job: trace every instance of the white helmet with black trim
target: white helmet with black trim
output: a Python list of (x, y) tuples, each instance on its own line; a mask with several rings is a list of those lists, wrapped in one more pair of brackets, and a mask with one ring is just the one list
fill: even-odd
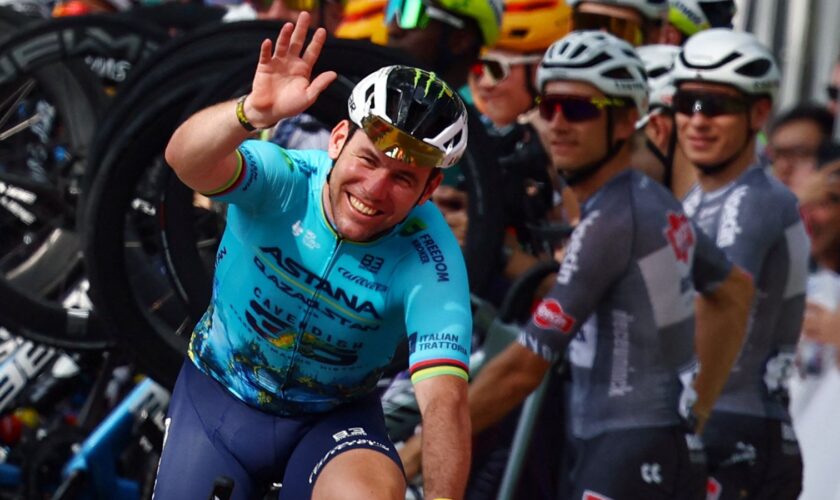
[(643, 63), (648, 80), (649, 98), (649, 104), (651, 108), (660, 107), (670, 107), (675, 88), (672, 75), (675, 61), (681, 50), (680, 46), (662, 44), (640, 46), (636, 50)]
[(636, 10), (646, 18), (653, 21), (663, 20), (668, 9), (668, 4), (667, 0), (566, 0), (566, 4), (574, 9), (576, 6), (585, 1), (601, 4), (632, 8)]
[(780, 74), (778, 66), (771, 52), (751, 33), (739, 32), (724, 28), (715, 28), (698, 33), (688, 39), (676, 61), (673, 73), (674, 82), (678, 87), (681, 82), (696, 81), (722, 84), (732, 86), (747, 95), (756, 96), (767, 96), (774, 101), (780, 85)]
[(355, 86), (348, 101), (349, 119), (364, 131), (377, 147), (388, 156), (421, 166), (447, 168), (458, 162), (467, 146), (467, 113), (465, 105), (457, 93), (433, 73), (413, 67), (395, 65), (382, 68), (367, 76)]
[(581, 81), (592, 85), (608, 96), (632, 99), (641, 117), (648, 111), (648, 96), (647, 83), (643, 63), (632, 46), (627, 42), (605, 32), (597, 31), (574, 31), (550, 46), (546, 52), (537, 70), (537, 84), (539, 93), (543, 93), (547, 82), (558, 80)]

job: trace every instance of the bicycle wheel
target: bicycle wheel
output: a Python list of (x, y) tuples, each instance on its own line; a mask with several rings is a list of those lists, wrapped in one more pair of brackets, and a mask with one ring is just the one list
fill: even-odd
[[(4, 281), (0, 283), (0, 295), (5, 298), (0, 314), (18, 333), (39, 342), (72, 349), (99, 349), (110, 345), (112, 341), (99, 324), (92, 320), (88, 311), (65, 309), (62, 304), (69, 293), (84, 282), (79, 242), (75, 224), (75, 208), (80, 202), (79, 186), (89, 142), (98, 116), (104, 104), (99, 77), (112, 84), (124, 78), (125, 72), (156, 49), (168, 36), (161, 30), (120, 16), (100, 15), (35, 22), (0, 42), (0, 86), (9, 91), (0, 116), (15, 129), (32, 117), (40, 120), (11, 135), (1, 135), (3, 158), (2, 180), (15, 199), (5, 206), (17, 218), (10, 220), (2, 240)], [(91, 65), (98, 65), (100, 70), (108, 68), (108, 60), (114, 63), (109, 74), (90, 75)], [(68, 140), (50, 137), (50, 131), (70, 136)], [(44, 227), (33, 226), (32, 221), (45, 221)]]

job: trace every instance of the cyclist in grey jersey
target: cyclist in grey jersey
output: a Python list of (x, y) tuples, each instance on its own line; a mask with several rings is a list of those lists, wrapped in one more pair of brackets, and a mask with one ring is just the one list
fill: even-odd
[[(633, 134), (635, 121), (646, 109), (647, 93), (642, 64), (629, 44), (603, 32), (574, 32), (552, 45), (544, 57), (537, 74), (541, 117), (549, 122), (551, 154), (583, 206), (583, 216), (571, 239), (554, 287), (536, 310), (519, 343), (513, 344), (486, 365), (470, 388), (470, 406), (474, 433), (482, 430), (506, 414), (539, 384), (547, 370), (568, 345), (573, 367), (573, 424), (576, 461), (570, 473), (576, 491), (571, 498), (626, 498), (630, 493), (640, 498), (702, 498), (705, 492), (705, 469), (699, 470), (691, 464), (681, 409), (681, 371), (688, 374), (694, 365), (694, 325), (695, 289), (710, 303), (710, 310), (734, 324), (745, 324), (747, 307), (736, 307), (750, 295), (749, 281), (690, 222), (675, 199), (663, 187), (638, 172), (629, 171), (630, 147), (626, 140)], [(685, 396), (683, 404), (687, 418), (712, 402), (695, 403)], [(704, 330), (715, 322), (700, 322)]]
[(756, 133), (766, 124), (779, 83), (779, 72), (772, 54), (751, 34), (714, 28), (691, 37), (676, 62), (673, 74), (677, 89), (673, 99), (679, 143), (688, 159), (697, 167), (698, 185), (687, 195), (683, 206), (705, 233), (712, 237), (734, 262), (751, 272), (757, 289), (748, 335), (734, 369), (708, 423), (704, 437), (711, 475), (709, 489), (719, 498), (796, 498), (801, 488), (801, 458), (787, 412), (786, 386), (803, 317), (808, 248), (808, 242), (794, 196), (755, 163)]
[(808, 243), (794, 195), (764, 169), (754, 166), (749, 168), (737, 179), (714, 191), (706, 192), (698, 185), (691, 190), (684, 201), (685, 212), (724, 250), (732, 261), (742, 266), (755, 277), (755, 284), (758, 291), (753, 311), (748, 336), (723, 392), (715, 406), (716, 410), (788, 421), (786, 389), (803, 315)]

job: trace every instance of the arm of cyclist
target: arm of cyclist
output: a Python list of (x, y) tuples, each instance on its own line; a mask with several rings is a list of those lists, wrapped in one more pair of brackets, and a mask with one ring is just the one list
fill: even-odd
[(467, 381), (459, 377), (448, 375), (442, 375), (419, 381), (414, 386), (423, 421), (422, 458), (425, 494), (426, 498), (443, 498), (452, 499), (463, 498), (470, 466), (471, 446), (470, 420), (467, 402)]
[(473, 433), (477, 434), (498, 422), (524, 401), (529, 394), (539, 386), (551, 364), (528, 348), (518, 343), (514, 342), (486, 364), (469, 388), (469, 406), (473, 429)]
[(726, 279), (712, 291), (698, 295), (696, 299), (696, 320), (695, 347), (700, 365), (700, 370), (695, 381), (697, 400), (694, 406), (694, 412), (698, 420), (698, 433), (702, 431), (702, 427), (727, 380), (745, 339), (754, 291), (751, 277), (740, 268), (734, 266)]
[[(243, 110), (245, 119), (257, 128), (269, 127), (281, 119), (296, 115), (307, 109), (336, 77), (336, 72), (324, 72), (311, 80), (311, 73), (326, 39), (326, 33), (322, 27), (316, 31), (309, 45), (303, 51), (310, 15), (304, 12), (298, 19), (297, 24), (286, 23), (281, 30), (273, 50), (271, 41), (266, 39), (261, 43), (259, 59), (251, 90), (244, 102)], [(174, 133), (167, 146), (165, 154), (166, 160), (185, 184), (200, 192), (210, 192), (224, 185), (235, 175), (240, 161), (235, 150), (250, 134), (237, 118), (237, 101), (227, 101), (202, 110), (187, 119)]]
[[(476, 378), (469, 386), (469, 411), (473, 434), (477, 434), (499, 421), (523, 401), (539, 385), (550, 365), (549, 363), (523, 346), (514, 342), (490, 361)], [(422, 437), (426, 430), (425, 418), (422, 431), (408, 439), (399, 451), (406, 475), (410, 479), (419, 474), (426, 458), (421, 456), (421, 447)]]

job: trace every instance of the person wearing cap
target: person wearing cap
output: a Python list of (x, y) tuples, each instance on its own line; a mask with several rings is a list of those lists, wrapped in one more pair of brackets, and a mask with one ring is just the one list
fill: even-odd
[(668, 0), (669, 5), (667, 19), (661, 34), (661, 43), (681, 46), (691, 36), (701, 31), (712, 28), (732, 28), (732, 21), (737, 9), (734, 0)]
[[(721, 324), (746, 324), (750, 291), (749, 280), (691, 223), (669, 191), (631, 167), (631, 140), (639, 117), (646, 112), (648, 95), (643, 65), (630, 44), (605, 32), (575, 31), (551, 45), (537, 71), (540, 115), (549, 123), (551, 154), (561, 173), (581, 202), (581, 219), (568, 244), (554, 287), (536, 308), (518, 341), (487, 363), (470, 387), (470, 412), (475, 433), (502, 418), (540, 384), (549, 368), (567, 351), (572, 371), (570, 418), (575, 460), (566, 470), (574, 487), (568, 498), (704, 498), (706, 469), (691, 461), (692, 432), (702, 427), (700, 418), (714, 400), (708, 400), (708, 376), (698, 379), (697, 393), (692, 381), (697, 369), (695, 350), (695, 293), (699, 291), (697, 337), (709, 335), (709, 330), (722, 330)], [(723, 303), (741, 304), (724, 312)]]
[(327, 35), (319, 28), (304, 50), (309, 15), (302, 12), (296, 24), (285, 23), (276, 42), (263, 41), (250, 94), (204, 109), (189, 118), (173, 133), (164, 157), (185, 184), (217, 201), (228, 203), (227, 226), (217, 253), (213, 295), (207, 311), (195, 327), (169, 409), (166, 434), (154, 495), (158, 499), (187, 499), (209, 490), (219, 474), (234, 478), (233, 499), (261, 497), (263, 487), (282, 481), (282, 498), (303, 499), (405, 498), (405, 481), (400, 460), (386, 432), (376, 386), (402, 340), (408, 339), (410, 370), (426, 432), (423, 445), (427, 498), (462, 498), (470, 460), (470, 428), (466, 400), (471, 331), (469, 292), (462, 254), (436, 207), (427, 202), (441, 179), (441, 171), (459, 161), (467, 142), (466, 108), (456, 92), (431, 73), (407, 66), (387, 66), (365, 77), (354, 88), (348, 103), (348, 117), (332, 129), (328, 151), (285, 150), (272, 143), (247, 140), (252, 132), (305, 110), (336, 77), (334, 72), (311, 74)]
[(608, 32), (626, 41), (634, 46), (655, 43), (661, 38), (661, 30), (667, 14), (668, 6), (666, 0), (565, 0), (572, 9), (570, 29), (575, 30), (600, 30)]
[(703, 437), (710, 468), (710, 490), (721, 499), (748, 498), (795, 499), (801, 490), (802, 462), (788, 412), (787, 386), (802, 323), (805, 304), (808, 251), (808, 241), (795, 196), (756, 161), (756, 136), (768, 120), (781, 77), (773, 54), (751, 34), (719, 28), (700, 32), (687, 40), (672, 72), (677, 90), (673, 97), (679, 145), (697, 170), (698, 182), (682, 202), (686, 212), (734, 263), (750, 272), (757, 290), (747, 337), (729, 379), (710, 416)]

